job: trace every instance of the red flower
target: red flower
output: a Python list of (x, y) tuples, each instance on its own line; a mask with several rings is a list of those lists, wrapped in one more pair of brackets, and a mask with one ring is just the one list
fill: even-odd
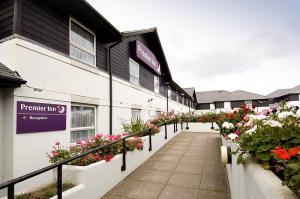
[(284, 149), (283, 149), (279, 146), (280, 147), (276, 147), (276, 150), (272, 150), (272, 151), (278, 158), (283, 160), (287, 160), (291, 159), (291, 154), (287, 151)]
[(297, 155), (298, 151), (299, 150), (295, 147), (290, 149), (289, 148), (288, 153), (292, 156), (293, 156)]
[(282, 159), (283, 160), (287, 160), (291, 159), (291, 154), (290, 154), (286, 151), (278, 154), (277, 153), (278, 158)]

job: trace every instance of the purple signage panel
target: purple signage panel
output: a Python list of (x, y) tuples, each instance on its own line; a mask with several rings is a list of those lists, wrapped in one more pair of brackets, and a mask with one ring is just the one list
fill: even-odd
[(155, 71), (156, 73), (160, 75), (161, 73), (160, 64), (157, 59), (155, 55), (143, 44), (139, 41), (136, 41), (136, 56)]
[(31, 102), (17, 101), (17, 134), (32, 133), (40, 132), (55, 131), (66, 130), (66, 105), (53, 104), (39, 103)]

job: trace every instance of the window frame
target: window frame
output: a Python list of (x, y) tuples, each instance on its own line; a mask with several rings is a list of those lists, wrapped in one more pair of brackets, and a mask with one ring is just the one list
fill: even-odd
[(138, 117), (140, 120), (141, 118), (141, 109), (133, 108), (131, 108), (131, 119), (132, 121), (136, 121), (137, 118), (136, 118), (134, 119), (133, 119), (132, 115), (133, 117), (132, 113), (135, 111), (139, 112), (139, 117)]
[[(76, 142), (71, 142), (71, 136), (72, 132), (77, 131), (87, 130), (91, 130), (93, 129), (95, 130), (95, 134), (96, 134), (97, 128), (97, 106), (93, 105), (82, 104), (72, 103), (71, 106), (70, 127), (70, 143), (73, 144), (77, 142), (75, 141)], [(94, 126), (84, 127), (78, 127), (72, 128), (72, 107), (74, 106), (80, 107), (84, 107), (93, 108), (94, 110)]]
[[(160, 80), (159, 76), (154, 75), (154, 92), (158, 94), (159, 94), (160, 90)], [(156, 86), (157, 84), (157, 88)]]
[[(96, 67), (97, 63), (96, 64), (97, 59), (97, 55), (96, 40), (96, 34), (88, 28), (72, 17), (69, 17), (69, 56), (72, 58), (89, 65), (95, 67)], [(82, 47), (74, 42), (71, 41), (71, 34), (72, 28), (71, 30), (72, 24), (72, 22), (79, 26), (86, 31), (94, 36), (94, 52), (92, 52), (89, 50), (83, 47)], [(94, 56), (94, 64), (89, 63), (85, 61), (71, 55), (71, 45), (93, 56)]]
[[(130, 83), (131, 83), (135, 85), (140, 85), (140, 67), (139, 63), (134, 60), (130, 58), (129, 59), (129, 79)], [(132, 74), (131, 66), (131, 62), (136, 65), (138, 66), (138, 77), (134, 74)], [(131, 76), (135, 77), (134, 78), (138, 79), (138, 82), (136, 83), (131, 80)]]

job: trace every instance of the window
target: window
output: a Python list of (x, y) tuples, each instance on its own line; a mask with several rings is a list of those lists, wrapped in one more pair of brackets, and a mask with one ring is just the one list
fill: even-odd
[(168, 98), (171, 98), (171, 92), (172, 94), (171, 90), (171, 89), (172, 88), (168, 87)]
[(75, 105), (71, 105), (71, 135), (70, 137), (71, 143), (75, 143), (76, 141), (81, 140), (80, 141), (89, 139), (95, 135), (96, 127), (96, 107), (92, 106)]
[(159, 77), (158, 76), (154, 76), (154, 91), (155, 93), (159, 93)]
[(132, 109), (131, 112), (132, 116), (132, 120), (134, 120), (134, 121), (141, 118), (141, 110), (139, 109)]
[(137, 85), (139, 84), (139, 64), (133, 60), (131, 59), (129, 59), (130, 71), (130, 82), (133, 83)]
[(252, 101), (250, 100), (246, 100), (245, 103), (247, 107), (251, 107), (252, 105)]
[(95, 66), (96, 64), (96, 51), (95, 38), (95, 34), (90, 31), (82, 25), (76, 22), (72, 19), (70, 19), (70, 56), (86, 63)]

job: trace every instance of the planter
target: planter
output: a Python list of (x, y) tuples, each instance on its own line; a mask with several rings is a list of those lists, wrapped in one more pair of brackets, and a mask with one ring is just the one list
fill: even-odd
[[(78, 190), (76, 194), (71, 197), (76, 199), (83, 198), (97, 199), (103, 196), (132, 172), (175, 136), (180, 132), (180, 128), (178, 128), (178, 132), (175, 135), (173, 129), (173, 124), (167, 126), (168, 130), (168, 139), (165, 139), (165, 134), (164, 127), (161, 128), (161, 132), (156, 134), (152, 136), (152, 151), (149, 151), (149, 136), (143, 137), (144, 141), (144, 148), (141, 152), (136, 150), (131, 152), (127, 152), (126, 157), (126, 170), (121, 172), (122, 158), (122, 154), (115, 156), (112, 160), (108, 162), (102, 161), (86, 166), (81, 166), (63, 165), (63, 180), (70, 183), (82, 185), (82, 189)], [(53, 175), (56, 179), (56, 170)]]
[[(261, 165), (251, 160), (247, 161), (245, 165), (237, 165), (237, 154), (232, 156), (232, 163), (226, 165), (231, 195), (231, 199), (258, 199), (256, 198), (271, 199), (277, 198), (284, 199), (296, 199), (297, 197), (287, 186), (283, 186), (281, 181), (274, 173), (269, 170), (263, 169)], [(237, 147), (235, 143), (231, 143), (231, 147), (232, 151), (236, 151)]]

